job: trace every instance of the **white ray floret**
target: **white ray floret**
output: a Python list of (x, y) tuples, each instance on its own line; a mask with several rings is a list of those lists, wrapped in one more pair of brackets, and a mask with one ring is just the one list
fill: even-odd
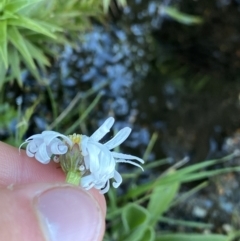
[[(145, 163), (142, 159), (135, 156), (110, 151), (125, 141), (131, 132), (131, 128), (127, 127), (122, 129), (110, 140), (104, 144), (99, 142), (110, 130), (114, 123), (114, 117), (109, 117), (90, 137), (83, 135), (77, 135), (75, 134), (69, 137), (53, 131), (45, 131), (40, 134), (34, 135), (28, 138), (20, 147), (25, 144), (27, 144), (26, 151), (27, 155), (31, 157), (35, 157), (38, 161), (45, 164), (49, 162), (52, 155), (56, 155), (57, 157), (55, 161), (62, 160), (69, 159), (60, 157), (63, 156), (68, 157), (68, 153), (72, 152), (77, 143), (79, 150), (79, 154), (82, 158), (75, 159), (82, 162), (78, 163), (76, 171), (81, 173), (81, 186), (87, 190), (93, 187), (100, 190), (101, 193), (105, 193), (109, 190), (110, 184), (110, 179), (114, 179), (112, 184), (116, 189), (122, 182), (122, 177), (116, 170), (116, 163), (128, 163), (143, 169), (140, 164)], [(64, 166), (66, 173), (67, 162)], [(135, 160), (140, 163), (132, 161)]]
[[(53, 155), (62, 155), (66, 153), (67, 153), (68, 149), (67, 143), (71, 144), (71, 140), (66, 136), (54, 131), (43, 131), (41, 134), (37, 134), (30, 137), (23, 143), (21, 144), (20, 149), (22, 145), (27, 144), (26, 150), (26, 154), (30, 157), (34, 157), (40, 162), (44, 164), (46, 164), (50, 162), (52, 154)], [(60, 137), (66, 142), (64, 142), (58, 138)]]
[(112, 183), (115, 188), (119, 186), (122, 182), (122, 178), (120, 174), (115, 170), (116, 164), (122, 162), (131, 164), (140, 167), (142, 170), (142, 167), (137, 163), (128, 160), (136, 160), (141, 163), (145, 163), (142, 159), (135, 156), (109, 151), (118, 146), (126, 140), (132, 130), (128, 126), (122, 129), (110, 140), (104, 144), (97, 142), (101, 139), (108, 133), (114, 122), (114, 118), (110, 117), (104, 122), (102, 126), (89, 137), (83, 135), (81, 145), (82, 153), (84, 157), (86, 168), (90, 170), (90, 174), (87, 176), (82, 178), (81, 181), (82, 186), (87, 189), (94, 187), (98, 189), (103, 189), (99, 192), (104, 193), (109, 190), (109, 179), (113, 178), (116, 181)]

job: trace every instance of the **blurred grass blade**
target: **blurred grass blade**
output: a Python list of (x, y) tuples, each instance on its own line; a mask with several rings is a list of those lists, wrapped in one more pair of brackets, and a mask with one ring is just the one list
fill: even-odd
[(155, 241), (156, 237), (155, 232), (153, 228), (154, 227), (148, 227), (145, 231), (142, 237), (139, 241)]
[(12, 79), (16, 78), (18, 83), (20, 87), (22, 87), (21, 72), (20, 67), (20, 63), (19, 56), (16, 49), (14, 48), (9, 48), (9, 60), (11, 68)]
[(73, 9), (74, 5), (79, 1), (77, 0), (73, 0), (69, 1), (66, 1), (65, 4), (65, 9)]
[[(49, 23), (51, 22), (46, 22), (39, 20), (34, 20), (34, 22), (43, 28), (51, 31), (52, 33), (57, 31), (59, 32), (63, 32), (64, 30), (64, 29), (54, 24)], [(55, 37), (51, 39), (54, 39), (54, 44), (56, 40), (59, 40), (57, 39)], [(64, 37), (63, 35), (62, 38)]]
[(26, 109), (26, 110), (23, 117), (22, 117), (20, 122), (18, 123), (17, 128), (16, 139), (16, 143), (21, 143), (24, 135), (27, 130), (29, 126), (29, 121), (34, 112), (34, 111), (36, 107), (39, 103), (40, 102), (40, 98), (36, 100), (33, 105)]
[(41, 1), (44, 1), (42, 0), (19, 0), (17, 1), (10, 1), (5, 5), (4, 9), (12, 13), (13, 13), (17, 12), (26, 7)]
[(0, 10), (2, 10), (5, 6), (8, 0), (2, 0), (0, 3)]
[(161, 7), (164, 14), (168, 15), (170, 17), (180, 23), (188, 25), (199, 24), (201, 24), (203, 21), (204, 20), (200, 17), (187, 14), (181, 12), (177, 9), (172, 7), (166, 6), (162, 7)]
[(3, 20), (4, 21), (0, 21), (0, 57), (2, 60), (4, 64), (5, 69), (7, 69), (8, 65), (8, 61), (7, 44), (7, 21)]
[(16, 16), (10, 12), (8, 11), (4, 11), (3, 15), (0, 16), (0, 20), (14, 19), (15, 17), (17, 20), (17, 16)]
[(119, 4), (123, 7), (127, 5), (127, 1), (125, 0), (118, 0), (118, 4)]
[(66, 132), (67, 135), (73, 133), (75, 130), (80, 124), (84, 119), (86, 119), (89, 114), (96, 106), (100, 100), (100, 98), (103, 96), (101, 95), (103, 94), (99, 93), (88, 107), (81, 115), (81, 116), (71, 127), (70, 126)]
[(2, 87), (5, 81), (6, 72), (4, 63), (1, 57), (0, 60), (0, 92), (2, 89)]
[(178, 233), (174, 234), (160, 234), (156, 241), (229, 241), (228, 236), (223, 235), (205, 234), (207, 235), (201, 234), (190, 234), (192, 233), (185, 234)]
[(80, 100), (81, 99), (85, 99), (99, 91), (104, 87), (108, 85), (109, 83), (109, 81), (105, 81), (101, 83), (98, 85), (94, 87), (96, 88), (92, 88), (85, 92), (84, 94), (80, 92), (78, 93), (67, 107), (49, 127), (48, 129), (50, 130), (52, 129), (61, 122), (62, 122), (64, 118), (68, 115)]
[(111, 0), (103, 0), (103, 7), (104, 13), (107, 13), (111, 2)]
[(37, 62), (42, 69), (44, 69), (45, 66), (50, 66), (50, 62), (49, 61), (40, 48), (39, 48), (31, 42), (26, 39), (25, 38), (25, 43), (28, 49), (32, 56)]
[[(204, 168), (212, 166), (218, 163), (230, 160), (235, 156), (235, 154), (231, 154), (221, 159), (220, 159), (204, 161), (204, 162), (192, 165), (181, 169), (176, 171), (173, 170), (166, 175), (164, 176), (160, 175), (156, 180), (143, 184), (137, 188), (133, 188), (128, 191), (127, 194), (122, 197), (123, 199), (134, 198), (135, 198), (161, 184), (162, 185), (171, 183), (176, 182), (187, 182), (193, 180), (198, 180), (222, 173), (229, 171), (231, 170), (227, 170), (223, 169), (217, 170), (210, 172), (205, 173), (201, 172), (196, 173), (196, 171), (198, 171)], [(238, 171), (238, 167), (234, 167), (231, 171)]]
[(32, 58), (31, 54), (28, 49), (26, 45), (25, 40), (18, 30), (16, 28), (12, 26), (13, 27), (8, 28), (8, 37), (10, 41), (22, 55), (25, 60), (29, 65), (31, 68), (36, 69), (36, 67)]
[(204, 182), (191, 189), (185, 193), (181, 195), (180, 195), (171, 203), (171, 207), (176, 205), (186, 200), (196, 193), (200, 191), (201, 189), (205, 188), (208, 184), (208, 182)]
[(198, 180), (200, 180), (204, 178), (208, 178), (212, 176), (214, 176), (225, 173), (234, 172), (239, 172), (240, 170), (240, 166), (236, 166), (238, 167), (232, 167), (220, 169), (219, 170), (209, 171), (201, 172), (188, 175), (183, 177), (181, 180), (182, 183), (187, 182)]
[(160, 185), (154, 188), (152, 193), (150, 197), (149, 203), (147, 208), (149, 212), (155, 214), (151, 216), (151, 224), (154, 225), (163, 214), (165, 212), (170, 208), (171, 203), (179, 189), (180, 184), (176, 182), (168, 185)]
[(194, 228), (201, 229), (199, 228), (204, 229), (211, 229), (213, 226), (213, 224), (198, 222), (189, 221), (179, 220), (174, 219), (176, 218), (160, 217), (159, 221), (161, 222), (168, 223), (170, 225), (182, 226)]
[(227, 156), (220, 159), (208, 160), (203, 162), (188, 166), (189, 167), (185, 167), (179, 170), (178, 169), (178, 174), (181, 175), (186, 174), (203, 169), (204, 168), (212, 166), (218, 163), (220, 163), (222, 162), (231, 160), (234, 156), (234, 154), (231, 154)]
[(36, 22), (32, 19), (26, 17), (20, 16), (18, 16), (18, 19), (14, 19), (8, 20), (8, 24), (20, 27), (29, 29), (35, 32), (40, 33), (54, 39), (57, 37), (49, 31), (46, 27), (42, 26), (43, 25), (39, 22)]
[(147, 161), (150, 154), (156, 141), (158, 137), (158, 136), (157, 132), (154, 132), (149, 143), (143, 156), (143, 160)]
[(113, 211), (117, 210), (117, 199), (116, 190), (115, 188), (111, 188), (108, 192), (107, 194), (108, 196), (108, 214), (110, 210)]

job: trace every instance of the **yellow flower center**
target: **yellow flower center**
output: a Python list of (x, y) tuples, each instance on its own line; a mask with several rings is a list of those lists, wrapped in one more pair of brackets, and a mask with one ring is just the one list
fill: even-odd
[(80, 144), (81, 139), (81, 135), (79, 134), (74, 133), (73, 135), (69, 135), (69, 137), (73, 143), (74, 144)]

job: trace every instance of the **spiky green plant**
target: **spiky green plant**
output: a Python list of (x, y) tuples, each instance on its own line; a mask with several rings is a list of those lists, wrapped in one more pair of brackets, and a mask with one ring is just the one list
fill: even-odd
[[(48, 56), (56, 57), (57, 53), (56, 49), (56, 45), (62, 45), (76, 42), (76, 37), (80, 31), (85, 30), (91, 26), (89, 17), (93, 17), (101, 19), (111, 1), (101, 0), (50, 0), (0, 0), (0, 89), (5, 81), (17, 79), (19, 85), (22, 86), (21, 71), (24, 65), (36, 78), (40, 79), (39, 73), (39, 69), (44, 70), (50, 63)], [(125, 2), (123, 0), (119, 0), (120, 4)]]

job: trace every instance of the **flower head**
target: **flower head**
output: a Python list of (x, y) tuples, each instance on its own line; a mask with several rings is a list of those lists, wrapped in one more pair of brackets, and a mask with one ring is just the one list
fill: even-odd
[[(37, 134), (32, 136), (25, 140), (25, 142), (21, 144), (19, 148), (25, 144), (27, 144), (26, 150), (26, 154), (30, 157), (34, 157), (40, 162), (44, 164), (46, 164), (50, 162), (52, 155), (61, 155), (65, 154), (68, 150), (68, 146), (65, 144), (66, 143), (71, 144), (71, 140), (68, 137), (57, 132), (51, 131), (44, 131), (40, 134)], [(65, 143), (58, 138), (59, 137), (65, 141)]]
[(40, 134), (34, 135), (28, 138), (22, 145), (27, 143), (26, 152), (28, 156), (35, 158), (42, 163), (48, 163), (53, 155), (55, 160), (59, 160), (63, 170), (67, 173), (74, 172), (81, 176), (81, 186), (87, 190), (93, 187), (100, 190), (101, 193), (105, 193), (109, 190), (110, 184), (109, 180), (113, 178), (115, 180), (112, 185), (116, 188), (122, 183), (122, 177), (116, 170), (116, 163), (128, 163), (143, 169), (138, 163), (131, 161), (134, 160), (144, 164), (143, 160), (135, 156), (115, 152), (111, 150), (118, 146), (126, 140), (132, 130), (128, 126), (122, 129), (109, 141), (103, 144), (99, 142), (110, 130), (114, 123), (114, 117), (109, 117), (90, 137), (83, 135), (78, 135), (74, 134), (69, 136), (66, 136), (56, 132), (50, 131), (45, 131)]

